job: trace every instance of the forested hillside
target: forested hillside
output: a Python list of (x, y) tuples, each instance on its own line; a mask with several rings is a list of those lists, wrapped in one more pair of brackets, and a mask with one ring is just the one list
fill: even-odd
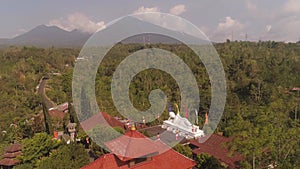
[[(40, 81), (43, 76), (49, 76), (54, 82), (59, 80), (64, 76), (56, 76), (52, 73), (59, 73), (66, 74), (68, 71), (74, 64), (74, 60), (77, 55), (79, 50), (71, 49), (56, 49), (52, 48), (46, 49), (40, 49), (32, 47), (10, 47), (0, 51), (0, 86), (1, 90), (0, 101), (1, 106), (0, 125), (1, 130), (5, 130), (11, 123), (16, 123), (27, 118), (29, 119), (43, 109), (40, 105), (41, 101), (37, 93), (37, 87)], [(60, 102), (64, 102), (66, 97), (61, 87), (64, 83), (60, 83), (59, 87), (48, 85), (50, 91), (60, 93), (53, 99), (60, 98)], [(51, 87), (57, 87), (54, 89)]]
[[(281, 168), (291, 168), (300, 165), (300, 147), (299, 143), (300, 139), (300, 97), (298, 93), (289, 90), (294, 87), (300, 87), (300, 43), (264, 42), (227, 42), (214, 45), (220, 56), (225, 70), (227, 82), (227, 100), (224, 113), (216, 132), (222, 132), (227, 136), (235, 136), (235, 140), (229, 145), (232, 150), (237, 150), (245, 156), (246, 160), (243, 165), (247, 166), (256, 165), (264, 167), (272, 163), (277, 165)], [(41, 78), (45, 76), (50, 77), (47, 82), (46, 93), (51, 100), (58, 104), (71, 100), (71, 82), (75, 59), (79, 53), (80, 49), (59, 49), (53, 48), (43, 49), (31, 47), (11, 47), (0, 50), (0, 130), (10, 132), (10, 124), (24, 125), (21, 131), (16, 131), (7, 138), (0, 137), (3, 145), (17, 138), (22, 139), (28, 137), (25, 133), (26, 125), (25, 121), (42, 111), (41, 101), (36, 88)], [(111, 78), (116, 68), (125, 57), (139, 49), (156, 47), (173, 52), (183, 59), (193, 72), (197, 80), (201, 98), (199, 119), (202, 125), (205, 113), (210, 107), (210, 82), (204, 67), (199, 59), (184, 45), (173, 45), (151, 44), (146, 46), (138, 44), (117, 44), (106, 56), (99, 67), (96, 82), (96, 91), (97, 101), (100, 109), (112, 115), (118, 115), (111, 98), (110, 89)], [(180, 103), (180, 93), (179, 88), (174, 79), (162, 71), (152, 69), (139, 73), (133, 80), (130, 86), (130, 97), (135, 107), (142, 110), (149, 108), (148, 96), (151, 90), (158, 88), (162, 89), (167, 94), (169, 103)], [(166, 112), (163, 117), (168, 117)], [(34, 126), (30, 129), (35, 130)]]

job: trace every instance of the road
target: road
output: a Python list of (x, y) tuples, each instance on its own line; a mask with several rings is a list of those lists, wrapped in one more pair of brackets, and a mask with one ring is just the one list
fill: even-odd
[(48, 109), (49, 109), (56, 106), (56, 104), (47, 97), (45, 91), (46, 83), (48, 79), (44, 77), (42, 77), (42, 80), (41, 78), (40, 83), (38, 89), (38, 93), (42, 98), (47, 108)]

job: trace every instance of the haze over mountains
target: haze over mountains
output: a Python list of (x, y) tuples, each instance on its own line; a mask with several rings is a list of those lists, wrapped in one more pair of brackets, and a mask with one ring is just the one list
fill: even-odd
[(70, 31), (66, 31), (55, 26), (52, 26), (40, 25), (31, 30), (30, 31), (11, 39), (0, 39), (0, 46), (5, 47), (3, 46), (8, 46), (12, 45), (17, 46), (22, 46), (27, 45), (25, 46), (47, 47), (81, 47), (87, 40), (91, 35), (92, 34), (87, 33), (77, 30)]
[[(192, 44), (207, 43), (204, 41), (202, 41), (195, 37), (182, 32), (167, 29), (157, 25), (142, 21), (138, 19), (129, 17), (116, 23), (109, 26), (101, 32), (97, 33), (93, 40), (95, 45), (102, 45), (113, 44), (116, 37), (124, 37), (124, 39), (120, 41), (123, 43), (139, 43), (143, 44), (148, 43), (156, 44), (158, 43), (171, 44), (175, 44), (182, 43), (178, 40), (188, 39)], [(60, 28), (56, 26), (52, 26), (40, 25), (29, 31), (23, 34), (11, 39), (0, 39), (0, 47), (15, 46), (24, 46), (47, 47), (60, 47), (73, 48), (82, 47), (86, 42), (92, 35), (92, 34), (84, 32), (77, 30), (67, 31)], [(136, 32), (140, 32), (137, 30), (142, 30), (149, 33), (142, 34), (136, 35)], [(171, 37), (177, 37), (177, 40)], [(157, 32), (156, 34), (151, 32)], [(164, 35), (169, 35), (169, 37)]]

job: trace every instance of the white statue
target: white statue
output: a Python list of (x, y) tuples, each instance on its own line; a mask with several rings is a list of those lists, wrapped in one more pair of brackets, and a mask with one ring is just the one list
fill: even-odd
[(163, 122), (162, 128), (164, 128), (174, 133), (179, 133), (179, 135), (188, 139), (195, 138), (203, 137), (204, 136), (204, 132), (198, 128), (200, 127), (198, 126), (193, 124), (186, 118), (180, 116), (179, 111), (176, 116), (175, 113), (171, 111), (169, 113), (169, 119), (164, 121)]

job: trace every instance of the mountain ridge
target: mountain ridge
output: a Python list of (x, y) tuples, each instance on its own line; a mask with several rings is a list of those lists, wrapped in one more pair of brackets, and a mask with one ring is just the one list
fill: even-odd
[[(114, 39), (117, 37), (124, 37), (124, 39), (120, 41), (123, 43), (142, 43), (140, 44), (151, 43), (155, 44), (159, 43), (172, 44), (176, 44), (183, 43), (179, 40), (186, 40), (192, 44), (197, 44), (202, 43), (207, 44), (208, 42), (182, 32), (180, 32), (173, 30), (169, 30), (158, 25), (146, 22), (140, 20), (135, 18), (129, 17), (109, 26), (101, 31), (95, 34), (91, 40), (92, 41), (88, 41), (93, 34), (87, 33), (76, 29), (69, 31), (64, 30), (56, 26), (40, 25), (20, 35), (10, 39), (0, 38), (0, 48), (11, 46), (32, 46), (46, 48), (44, 47), (75, 48), (81, 48), (87, 42), (87, 44), (102, 45), (113, 44), (115, 40), (121, 40), (119, 39)], [(142, 35), (136, 35), (135, 32), (143, 31), (148, 33)], [(176, 37), (180, 39), (171, 38)], [(169, 37), (164, 35), (169, 35)], [(157, 32), (156, 34), (153, 32)]]
[(60, 28), (56, 26), (52, 26), (40, 25), (24, 33), (11, 39), (4, 38), (0, 38), (0, 46), (26, 46), (47, 47), (82, 47), (91, 35), (91, 34), (83, 32), (77, 30), (67, 31)]

